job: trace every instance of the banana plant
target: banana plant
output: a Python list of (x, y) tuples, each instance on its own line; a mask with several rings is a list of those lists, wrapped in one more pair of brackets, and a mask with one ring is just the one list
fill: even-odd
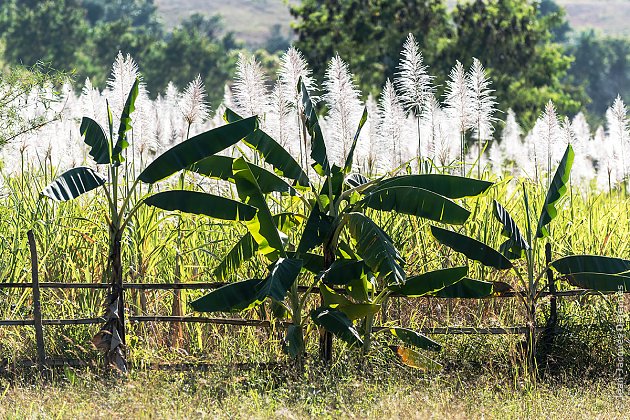
[[(67, 170), (42, 190), (42, 195), (59, 202), (71, 200), (100, 187), (107, 201), (108, 213), (105, 217), (109, 232), (109, 251), (106, 273), (110, 286), (105, 305), (105, 324), (93, 340), (96, 347), (104, 351), (106, 366), (116, 368), (123, 372), (127, 371), (125, 352), (125, 328), (123, 290), (124, 269), (122, 263), (122, 238), (126, 228), (146, 197), (146, 190), (141, 189), (141, 183), (153, 184), (207, 157), (217, 153), (235, 144), (255, 130), (258, 121), (253, 117), (220, 127), (195, 136), (173, 147), (158, 157), (135, 177), (135, 167), (126, 163), (125, 156), (130, 140), (128, 133), (132, 128), (132, 117), (138, 92), (139, 79), (136, 79), (127, 97), (120, 119), (118, 130), (114, 132), (112, 113), (107, 105), (108, 124), (107, 131), (91, 118), (83, 117), (80, 130), (86, 144), (90, 149), (89, 153), (95, 164), (106, 168), (107, 179), (90, 167), (83, 166)], [(244, 203), (222, 197), (207, 195), (202, 202), (182, 202), (181, 206), (189, 206), (190, 211), (210, 214), (215, 217), (225, 219), (252, 220), (258, 212), (255, 208)]]
[[(614, 258), (591, 255), (577, 255), (567, 256), (551, 262), (550, 224), (558, 213), (559, 204), (566, 193), (574, 156), (573, 148), (569, 144), (549, 185), (535, 231), (531, 219), (532, 208), (529, 203), (527, 191), (523, 183), (523, 201), (525, 212), (525, 231), (520, 228), (505, 208), (494, 199), (493, 206), (493, 214), (500, 226), (502, 235), (506, 239), (497, 250), (482, 242), (463, 234), (435, 226), (431, 227), (432, 234), (440, 243), (491, 269), (513, 272), (520, 288), (516, 294), (524, 306), (528, 330), (527, 334), (526, 357), (527, 369), (533, 376), (536, 372), (536, 311), (541, 294), (553, 278), (549, 270), (554, 269), (568, 284), (599, 291), (616, 291), (621, 287), (625, 292), (630, 286), (630, 261)], [(545, 265), (537, 265), (537, 256), (546, 255)]]
[[(455, 201), (464, 197), (480, 195), (491, 186), (490, 182), (446, 175), (422, 175), (386, 176), (371, 180), (351, 170), (359, 133), (368, 116), (364, 111), (343, 167), (331, 164), (313, 103), (305, 86), (301, 84), (303, 129), (310, 139), (312, 165), (319, 182), (309, 180), (301, 167), (275, 140), (259, 129), (244, 139), (244, 144), (252, 148), (263, 161), (273, 167), (274, 173), (240, 158), (214, 156), (189, 167), (192, 171), (233, 183), (242, 202), (257, 208), (257, 215), (245, 224), (248, 230), (213, 271), (219, 279), (225, 279), (250, 258), (260, 254), (269, 261), (269, 270), (263, 277), (229, 283), (192, 302), (192, 309), (204, 312), (239, 312), (253, 307), (268, 299), (289, 314), (291, 322), (285, 337), (285, 349), (291, 356), (299, 358), (304, 354), (304, 328), (310, 319), (325, 332), (320, 337), (320, 351), (326, 360), (332, 356), (332, 334), (352, 345), (359, 345), (368, 350), (374, 317), (388, 297), (395, 293), (411, 296), (422, 296), (443, 291), (455, 295), (463, 291), (452, 289), (466, 274), (463, 268), (440, 270), (408, 278), (404, 270), (405, 262), (392, 239), (369, 215), (374, 211), (395, 212), (449, 224), (462, 225), (471, 213)], [(403, 328), (393, 327), (385, 330), (407, 345), (436, 351), (440, 345), (420, 334)], [(145, 203), (169, 210), (187, 211), (170, 191), (146, 199)], [(296, 203), (283, 213), (273, 214), (269, 204), (271, 193), (281, 193)], [(397, 346), (395, 351), (405, 363), (421, 367), (421, 356), (409, 347)], [(304, 313), (311, 293), (317, 288), (321, 291), (321, 305), (308, 314)], [(300, 233), (294, 226), (286, 227), (283, 219), (306, 220)], [(225, 116), (228, 122), (242, 121), (234, 112), (227, 110)], [(362, 320), (363, 334), (359, 334), (354, 322)], [(298, 286), (302, 283), (308, 290), (300, 295)]]

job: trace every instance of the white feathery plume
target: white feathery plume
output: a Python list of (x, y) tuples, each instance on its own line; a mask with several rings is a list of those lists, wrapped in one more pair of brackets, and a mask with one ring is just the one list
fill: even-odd
[(271, 94), (271, 111), (268, 117), (268, 128), (273, 138), (293, 155), (299, 154), (299, 144), (294, 140), (298, 140), (297, 136), (298, 128), (296, 124), (296, 119), (291, 117), (292, 106), (290, 100), (287, 96), (287, 91), (281, 83), (277, 82)]
[(299, 50), (292, 46), (280, 57), (280, 67), (278, 72), (279, 82), (285, 90), (285, 95), (290, 103), (294, 106), (298, 106), (301, 101), (298, 89), (298, 85), (300, 78), (306, 87), (313, 102), (317, 103), (317, 97), (315, 94), (316, 85), (312, 76), (312, 72), (302, 54)]
[(535, 134), (539, 141), (534, 146), (536, 150), (536, 157), (539, 165), (546, 163), (548, 182), (550, 184), (553, 165), (560, 157), (560, 153), (564, 152), (564, 145), (562, 141), (562, 135), (558, 118), (555, 107), (551, 99), (546, 105), (542, 114), (539, 118), (534, 128)]
[(516, 115), (512, 109), (508, 109), (505, 122), (505, 125), (502, 133), (501, 142), (497, 149), (500, 150), (503, 169), (508, 170), (514, 175), (518, 175), (519, 167), (516, 163), (525, 152), (522, 140), (523, 131), (516, 120)]
[(325, 120), (328, 130), (325, 136), (331, 163), (343, 164), (352, 143), (354, 135), (360, 119), (361, 108), (360, 93), (353, 81), (353, 75), (349, 72), (347, 64), (337, 55), (331, 59), (326, 71), (324, 85), (326, 92), (323, 97), (329, 111)]
[[(295, 126), (300, 128), (301, 124), (302, 107), (301, 102), (301, 94), (298, 88), (298, 84), (301, 80), (305, 86), (313, 103), (317, 103), (319, 99), (315, 91), (316, 87), (311, 70), (308, 65), (301, 52), (294, 47), (290, 47), (282, 56), (280, 60), (280, 67), (278, 73), (279, 83), (283, 90), (283, 95), (295, 111)], [(309, 140), (301, 129), (297, 128), (295, 132), (298, 136), (293, 136), (292, 143), (298, 141), (296, 145), (291, 144), (291, 148), (297, 151), (295, 156), (298, 156), (302, 166), (306, 166), (309, 158)]]
[(266, 78), (263, 69), (254, 56), (247, 57), (241, 52), (238, 59), (234, 83), (232, 89), (234, 102), (238, 111), (242, 117), (246, 117), (258, 115), (261, 127), (264, 127), (266, 113), (268, 112), (270, 102), (266, 86)]
[(477, 140), (478, 177), (481, 176), (482, 159), (483, 141), (490, 140), (493, 130), (493, 123), (497, 120), (494, 116), (496, 103), (495, 98), (492, 94), (493, 91), (490, 87), (491, 81), (487, 78), (485, 69), (481, 63), (477, 58), (473, 58), (473, 63), (468, 74), (468, 83), (471, 96), (471, 118), (473, 127), (473, 134)]
[(450, 118), (457, 122), (457, 129), (460, 135), (460, 158), (462, 162), (462, 166), (461, 173), (465, 174), (465, 132), (472, 127), (471, 103), (472, 99), (467, 76), (464, 67), (458, 60), (450, 73), (446, 88), (445, 97), (446, 111)]
[(394, 168), (400, 166), (406, 161), (407, 154), (404, 148), (404, 143), (402, 137), (403, 122), (405, 118), (403, 108), (397, 96), (392, 82), (388, 78), (380, 96), (379, 105), (380, 122), (378, 130), (379, 142), (382, 146), (381, 149), (389, 152), (380, 158), (392, 163)]
[(580, 112), (576, 114), (571, 123), (572, 129), (575, 134), (576, 142), (587, 144), (591, 139), (591, 134), (590, 127), (583, 112)]
[(453, 164), (460, 156), (460, 136), (457, 127), (457, 123), (451, 120), (447, 113), (438, 107), (434, 107), (435, 117), (433, 139), (429, 146), (428, 154), (431, 158), (436, 166), (442, 167), (442, 171), (451, 172)]
[(417, 150), (416, 152), (420, 162), (422, 161), (423, 149), (421, 127), (421, 117), (429, 99), (433, 96), (435, 90), (432, 84), (433, 77), (427, 73), (427, 65), (424, 65), (422, 54), (416, 41), (411, 32), (404, 43), (398, 68), (399, 70), (398, 75), (395, 80), (395, 84), (400, 94), (400, 100), (406, 112), (415, 118), (418, 140)]
[(438, 136), (442, 119), (443, 112), (438, 101), (432, 94), (427, 101), (421, 116), (421, 122), (423, 130), (428, 133), (428, 139), (426, 149), (426, 154), (430, 159), (435, 160), (435, 156), (431, 156), (429, 152), (431, 150), (435, 150), (434, 145), (435, 141), (444, 140)]
[(620, 157), (621, 171), (623, 182), (625, 182), (628, 174), (628, 171), (626, 157), (626, 149), (630, 143), (630, 133), (628, 125), (627, 109), (620, 96), (617, 96), (612, 106), (607, 110), (606, 115), (608, 130), (608, 138), (611, 143), (611, 147), (616, 150)]
[(207, 102), (206, 93), (200, 74), (195, 79), (188, 84), (178, 102), (179, 109), (187, 125), (187, 138), (190, 134), (190, 127), (196, 123), (202, 124), (207, 119), (210, 112), (210, 108)]
[(404, 44), (398, 68), (399, 69), (398, 76), (395, 80), (395, 84), (398, 89), (400, 101), (403, 104), (405, 111), (416, 117), (421, 115), (427, 101), (433, 94), (435, 90), (432, 84), (433, 76), (429, 75), (423, 61), (423, 57), (418, 45), (413, 35), (410, 32)]

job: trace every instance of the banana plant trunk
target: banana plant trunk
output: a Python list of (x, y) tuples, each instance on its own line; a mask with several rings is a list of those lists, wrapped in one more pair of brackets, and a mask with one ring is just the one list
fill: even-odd
[(105, 306), (105, 316), (106, 322), (97, 335), (93, 338), (93, 342), (96, 347), (104, 351), (105, 357), (105, 366), (108, 368), (116, 368), (123, 373), (127, 373), (127, 364), (125, 350), (125, 327), (123, 282), (122, 259), (121, 245), (122, 231), (120, 228), (112, 226), (110, 232), (111, 245), (108, 265), (110, 269), (110, 289)]
[[(323, 328), (320, 328), (319, 346), (320, 358), (325, 362), (331, 362), (333, 353), (333, 335), (329, 332)], [(334, 250), (330, 247), (328, 243), (324, 250), (324, 269), (327, 270), (333, 263), (335, 259), (335, 254)], [(320, 298), (323, 303), (323, 296), (320, 291)]]

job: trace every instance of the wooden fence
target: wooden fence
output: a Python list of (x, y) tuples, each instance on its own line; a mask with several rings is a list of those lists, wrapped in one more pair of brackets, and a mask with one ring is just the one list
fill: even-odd
[[(99, 283), (76, 283), (38, 282), (38, 262), (35, 241), (32, 231), (27, 233), (31, 257), (32, 282), (6, 283), (0, 283), (0, 289), (32, 289), (33, 299), (33, 319), (9, 320), (0, 320), (0, 326), (33, 326), (35, 330), (37, 350), (37, 365), (41, 367), (45, 365), (56, 365), (55, 361), (47, 360), (45, 351), (43, 326), (61, 326), (101, 324), (105, 322), (105, 317), (100, 317), (69, 319), (43, 319), (41, 311), (41, 289), (78, 289), (105, 290), (109, 288), (109, 284)], [(267, 320), (261, 320), (197, 316), (156, 316), (132, 316), (126, 317), (126, 322), (141, 322), (197, 323), (264, 328), (272, 328), (272, 323)], [(526, 326), (476, 328), (474, 327), (448, 326), (446, 327), (422, 328), (417, 330), (424, 334), (525, 334), (529, 331)], [(124, 283), (123, 290), (212, 290), (229, 283), (222, 282), (196, 283)], [(553, 300), (558, 297), (612, 294), (617, 292), (599, 292), (583, 289), (577, 289), (565, 291), (556, 291), (552, 285), (551, 290), (540, 292), (541, 297), (551, 296)], [(520, 292), (511, 291), (499, 293), (487, 298), (513, 298)], [(319, 287), (310, 288), (305, 286), (300, 286), (299, 291), (319, 294)], [(274, 327), (286, 328), (292, 323), (288, 322), (273, 322)], [(375, 332), (388, 327), (374, 327)], [(546, 327), (536, 327), (540, 331)], [(557, 324), (557, 315), (553, 321)]]

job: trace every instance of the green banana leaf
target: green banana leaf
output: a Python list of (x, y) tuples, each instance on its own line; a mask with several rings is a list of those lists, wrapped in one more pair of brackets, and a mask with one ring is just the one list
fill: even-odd
[(132, 128), (131, 121), (131, 115), (135, 109), (135, 102), (137, 98), (139, 89), (139, 79), (136, 78), (129, 93), (122, 111), (118, 133), (118, 139), (112, 150), (112, 160), (114, 164), (118, 165), (123, 162), (122, 152), (128, 147), (127, 132)]
[(271, 266), (270, 275), (256, 286), (258, 293), (258, 297), (261, 301), (265, 297), (270, 297), (278, 301), (282, 301), (290, 288), (296, 280), (301, 270), (303, 262), (299, 259), (280, 258)]
[(470, 212), (447, 198), (428, 190), (416, 187), (400, 186), (379, 188), (366, 195), (357, 205), (383, 211), (395, 211), (399, 213), (407, 214), (425, 218), (438, 222), (457, 225), (461, 225), (469, 218)]
[(502, 235), (508, 238), (500, 247), (500, 251), (509, 258), (521, 258), (523, 254), (523, 251), (531, 249), (531, 247), (521, 233), (518, 227), (505, 208), (499, 204), (496, 200), (493, 200), (493, 213), (495, 217), (502, 225)]
[[(272, 166), (278, 175), (294, 180), (299, 186), (308, 187), (310, 183), (305, 172), (289, 152), (261, 129), (257, 129), (242, 140), (244, 143), (253, 150), (258, 153), (263, 160)], [(239, 115), (227, 108), (223, 117), (227, 122), (232, 123), (243, 119)]]
[(418, 276), (408, 277), (406, 281), (403, 285), (389, 287), (393, 292), (410, 297), (421, 297), (441, 290), (458, 282), (468, 274), (468, 267), (462, 266), (460, 267), (446, 268), (424, 273)]
[(330, 332), (350, 345), (362, 345), (363, 341), (351, 321), (344, 313), (337, 309), (321, 307), (311, 311), (311, 317), (314, 323)]
[[(236, 159), (230, 157), (215, 155), (201, 160), (190, 167), (191, 171), (213, 178), (234, 182), (233, 164)], [(259, 166), (249, 163), (249, 167), (261, 190), (265, 194), (273, 192), (278, 192), (290, 195), (297, 195), (296, 190), (280, 177), (273, 173)]]
[(349, 228), (350, 234), (356, 243), (356, 251), (363, 259), (365, 263), (373, 272), (386, 281), (388, 285), (404, 284), (406, 277), (401, 265), (404, 265), (405, 261), (387, 234), (368, 217), (360, 213), (349, 213), (345, 216)]
[(536, 233), (536, 237), (541, 238), (549, 236), (549, 232), (547, 226), (557, 215), (558, 211), (556, 205), (565, 194), (567, 190), (567, 183), (569, 179), (574, 157), (574, 152), (571, 145), (568, 145), (566, 150), (553, 178), (546, 196), (540, 216)]
[(417, 174), (413, 175), (405, 175), (387, 178), (373, 186), (374, 190), (383, 188), (396, 187), (412, 187), (419, 188), (431, 191), (439, 195), (452, 199), (456, 199), (465, 197), (476, 196), (486, 191), (493, 185), (491, 182), (469, 178), (451, 175), (435, 174)]
[(190, 303), (191, 307), (196, 311), (201, 312), (238, 312), (243, 310), (250, 309), (258, 304), (263, 300), (259, 298), (257, 287), (263, 280), (257, 279), (252, 279), (229, 284), (221, 287)]
[(219, 281), (225, 281), (229, 276), (234, 274), (239, 267), (254, 256), (258, 248), (258, 246), (249, 232), (247, 232), (232, 248), (218, 265), (214, 269), (212, 273)]
[(434, 296), (444, 298), (484, 298), (493, 295), (494, 291), (493, 283), (467, 278), (465, 278), (452, 285), (431, 294)]
[(300, 253), (305, 253), (317, 247), (322, 245), (331, 232), (333, 227), (333, 223), (334, 219), (323, 211), (317, 203), (313, 203), (311, 212), (308, 218), (298, 245), (297, 251)]
[(239, 197), (243, 202), (258, 208), (258, 212), (254, 218), (246, 223), (248, 228), (258, 245), (259, 252), (265, 255), (279, 252), (284, 255), (284, 239), (287, 237), (279, 231), (267, 204), (267, 202), (248, 164), (244, 159), (240, 158), (234, 161), (233, 166), (234, 177)]
[(322, 281), (327, 284), (336, 285), (347, 285), (352, 279), (365, 277), (369, 269), (364, 262), (365, 261), (353, 259), (340, 259), (334, 261), (330, 267), (322, 274)]
[(508, 269), (513, 267), (512, 263), (504, 256), (499, 252), (487, 245), (481, 242), (467, 236), (435, 226), (431, 226), (431, 231), (434, 237), (442, 244), (447, 246), (455, 251), (463, 254), (467, 257), (483, 264), (489, 267), (493, 267), (500, 270)]
[(103, 177), (88, 167), (78, 167), (69, 170), (58, 177), (50, 184), (43, 189), (42, 194), (56, 201), (66, 201), (74, 199), (85, 193), (104, 185), (106, 181)]
[(560, 273), (566, 275), (573, 273), (581, 273), (588, 272), (608, 274), (616, 274), (630, 271), (630, 260), (602, 256), (590, 255), (573, 255), (558, 259), (552, 262), (551, 266)]
[(317, 114), (304, 82), (300, 79), (300, 89), (302, 96), (302, 104), (304, 111), (305, 121), (308, 132), (311, 138), (311, 152), (310, 156), (314, 162), (313, 167), (320, 176), (331, 175), (331, 167), (328, 159), (326, 147), (321, 128), (318, 119)]
[(184, 190), (172, 190), (158, 193), (149, 197), (144, 200), (145, 204), (169, 211), (181, 211), (187, 213), (203, 215), (223, 220), (237, 221), (252, 221), (256, 216), (258, 211), (257, 208), (234, 200), (206, 193)]
[(97, 122), (92, 119), (84, 116), (81, 121), (80, 130), (81, 135), (84, 136), (84, 141), (90, 148), (89, 154), (97, 164), (111, 164), (110, 153), (110, 143), (102, 127)]
[(366, 121), (367, 121), (368, 115), (367, 107), (364, 107), (363, 112), (350, 149), (346, 158), (344, 166), (344, 173), (348, 174), (352, 171), (352, 167), (353, 163), (355, 150), (360, 133)]
[(602, 292), (625, 292), (630, 290), (630, 273), (614, 274), (582, 272), (584, 273), (573, 273), (567, 276), (569, 283), (575, 286)]
[(390, 333), (402, 341), (406, 344), (423, 349), (433, 351), (440, 351), (442, 347), (440, 344), (421, 334), (409, 329), (398, 327), (394, 327), (389, 329)]
[(218, 153), (235, 144), (253, 132), (257, 127), (257, 118), (255, 116), (219, 127), (193, 137), (171, 148), (158, 157), (141, 172), (138, 179), (145, 183), (152, 184), (186, 168), (203, 159)]

